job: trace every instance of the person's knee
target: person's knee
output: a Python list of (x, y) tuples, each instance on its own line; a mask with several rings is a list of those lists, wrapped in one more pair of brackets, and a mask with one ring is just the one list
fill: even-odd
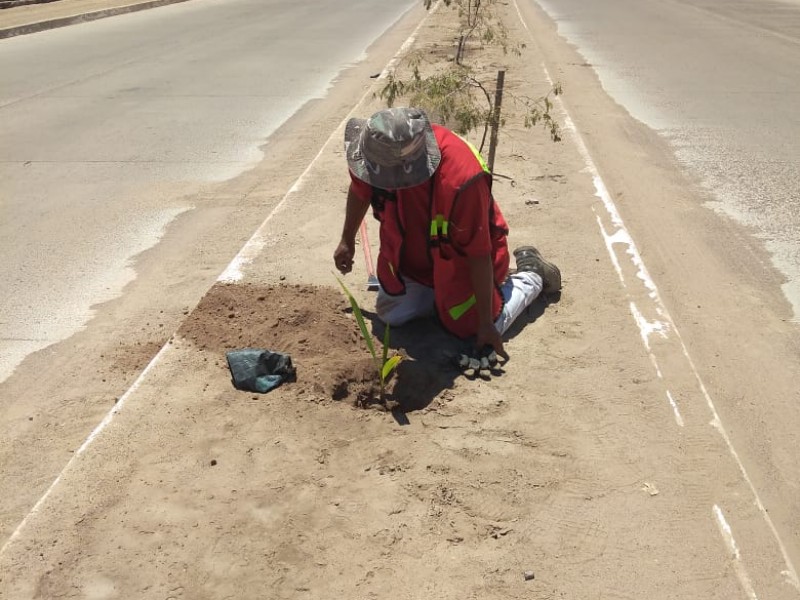
[(398, 296), (393, 296), (380, 292), (376, 301), (376, 314), (381, 321), (390, 326), (399, 326), (415, 319), (430, 316), (434, 310), (434, 296), (432, 288), (425, 287), (418, 284), (409, 283), (405, 294)]
[(396, 325), (398, 318), (401, 314), (399, 309), (402, 308), (402, 303), (396, 298), (379, 293), (376, 303), (376, 316), (385, 324), (392, 326)]
[(382, 305), (378, 304), (376, 307), (376, 312), (377, 316), (383, 323), (392, 327), (403, 325), (412, 319), (415, 316), (403, 306), (403, 304)]

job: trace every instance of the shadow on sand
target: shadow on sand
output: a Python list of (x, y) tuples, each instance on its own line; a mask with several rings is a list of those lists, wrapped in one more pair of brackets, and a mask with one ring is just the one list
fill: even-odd
[[(409, 424), (407, 413), (425, 408), (444, 390), (452, 388), (457, 377), (465, 376), (457, 365), (458, 355), (474, 351), (474, 343), (470, 340), (461, 340), (446, 332), (434, 317), (416, 320), (391, 330), (389, 347), (402, 353), (406, 357), (398, 366), (394, 376), (396, 380), (391, 393), (387, 399), (396, 406), (393, 415), (399, 424)], [(504, 342), (512, 339), (528, 325), (543, 315), (548, 305), (559, 302), (560, 294), (555, 294), (546, 298), (541, 297), (532, 303), (516, 320), (504, 336)], [(362, 310), (365, 319), (371, 322), (373, 335), (382, 340), (385, 327), (374, 312)], [(494, 376), (501, 375), (503, 371), (501, 366)]]

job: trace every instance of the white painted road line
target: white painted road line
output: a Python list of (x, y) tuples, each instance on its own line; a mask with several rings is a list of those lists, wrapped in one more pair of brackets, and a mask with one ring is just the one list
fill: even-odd
[(667, 394), (668, 401), (673, 409), (676, 421), (676, 422), (680, 427), (684, 427), (685, 424), (677, 405), (670, 391), (666, 389), (666, 396)]
[(171, 344), (172, 337), (158, 352), (151, 360), (134, 382), (93, 430), (67, 463), (56, 478), (18, 525), (0, 549), (0, 557), (2, 557), (13, 542), (19, 535), (31, 518), (37, 514), (41, 507), (56, 487), (65, 473), (72, 467), (93, 441), (108, 425), (121, 410), (131, 395), (137, 390), (153, 368), (162, 358)]
[[(575, 127), (561, 98), (557, 96), (555, 100), (565, 116), (565, 128), (572, 133), (574, 142), (586, 165), (586, 171), (592, 176), (596, 191), (596, 196), (601, 200), (616, 231), (609, 236), (598, 217), (601, 234), (606, 242), (607, 249), (623, 286), (628, 290), (614, 246), (620, 244), (626, 247), (625, 251), (634, 267), (652, 302), (651, 308), (663, 319), (663, 324), (657, 327), (656, 322), (647, 322), (631, 300), (631, 310), (633, 318), (640, 330), (644, 346), (654, 360), (649, 344), (649, 335), (656, 330), (666, 339), (672, 330), (712, 416), (711, 424), (720, 434), (754, 497), (755, 503), (779, 548), (786, 566), (780, 573), (790, 585), (800, 592), (800, 581), (795, 567), (778, 532), (742, 462), (721, 420), (714, 403), (675, 324), (661, 299), (656, 285), (650, 276), (639, 251), (605, 185), (582, 137)], [(528, 34), (532, 42), (537, 43), (520, 10), (517, 0), (513, 0), (520, 22)], [(553, 81), (544, 63), (542, 67), (551, 86)], [(654, 362), (657, 374), (662, 377), (658, 364)]]
[[(305, 178), (336, 136), (341, 136), (346, 123), (372, 93), (370, 88), (359, 100), (345, 118), (333, 132), (315, 157), (275, 207), (218, 278), (217, 282), (233, 282), (242, 278), (241, 268), (256, 258), (266, 241), (265, 235), (268, 224), (274, 216), (286, 203), (293, 193), (299, 191)], [(94, 429), (71, 458), (48, 488), (18, 525), (0, 549), (1, 559), (29, 522), (38, 512), (64, 475), (77, 461), (101, 432), (110, 424), (123, 407), (128, 398), (137, 390), (153, 368), (162, 360), (174, 337), (175, 333), (157, 353), (135, 381), (103, 419)], [(431, 14), (437, 10), (442, 2), (438, 1), (420, 22), (388, 64), (396, 65), (399, 59), (413, 44), (420, 29)], [(378, 81), (391, 71), (386, 67)]]
[(728, 549), (738, 578), (749, 600), (758, 600), (750, 579), (741, 560), (740, 552), (732, 533), (732, 531), (724, 516), (723, 512), (718, 505), (714, 505), (713, 510), (720, 532)]
[[(269, 222), (284, 206), (290, 197), (301, 190), (305, 179), (320, 158), (326, 151), (335, 138), (342, 139), (345, 126), (350, 119), (373, 92), (370, 87), (363, 95), (339, 125), (331, 134), (318, 153), (259, 227), (217, 280), (222, 283), (231, 283), (241, 280), (243, 276), (242, 269), (256, 258), (263, 249), (267, 241), (267, 230)], [(434, 13), (440, 6), (441, 0), (434, 5), (393, 57), (376, 81), (384, 80), (393, 70), (401, 58), (413, 44), (420, 29), (426, 21), (429, 15)]]

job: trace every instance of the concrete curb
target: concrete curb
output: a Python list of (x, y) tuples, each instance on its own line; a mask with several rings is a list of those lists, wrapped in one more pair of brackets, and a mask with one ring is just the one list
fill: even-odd
[(83, 22), (87, 22), (117, 15), (149, 9), (185, 1), (187, 0), (150, 0), (150, 1), (105, 9), (97, 11), (26, 24), (8, 28), (0, 29), (0, 39), (13, 37), (61, 27)]
[(0, 0), (0, 9), (15, 8), (21, 6), (26, 6), (32, 4), (37, 4), (53, 2), (59, 0)]

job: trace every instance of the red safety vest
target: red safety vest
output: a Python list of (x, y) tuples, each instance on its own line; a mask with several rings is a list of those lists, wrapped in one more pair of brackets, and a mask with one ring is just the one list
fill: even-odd
[[(404, 189), (393, 192), (373, 188), (372, 201), (373, 213), (380, 222), (380, 250), (377, 262), (377, 274), (383, 290), (390, 295), (401, 295), (405, 293), (405, 284), (399, 268), (404, 242), (404, 232), (408, 226), (429, 227), (428, 250), (432, 262), (434, 295), (438, 317), (447, 330), (459, 337), (464, 338), (477, 334), (478, 319), (467, 257), (451, 244), (448, 232), (450, 217), (460, 192), (480, 178), (486, 178), (491, 190), (491, 173), (478, 151), (464, 140), (444, 127), (434, 125), (433, 129), (442, 155), (440, 164), (429, 182), (430, 206), (430, 222), (424, 224), (404, 222), (402, 211), (398, 209), (398, 194), (403, 195)], [(489, 208), (489, 219), (495, 287), (493, 295), (493, 318), (498, 318), (503, 308), (503, 298), (499, 288), (508, 275), (509, 256), (506, 238), (509, 228), (492, 197)]]

